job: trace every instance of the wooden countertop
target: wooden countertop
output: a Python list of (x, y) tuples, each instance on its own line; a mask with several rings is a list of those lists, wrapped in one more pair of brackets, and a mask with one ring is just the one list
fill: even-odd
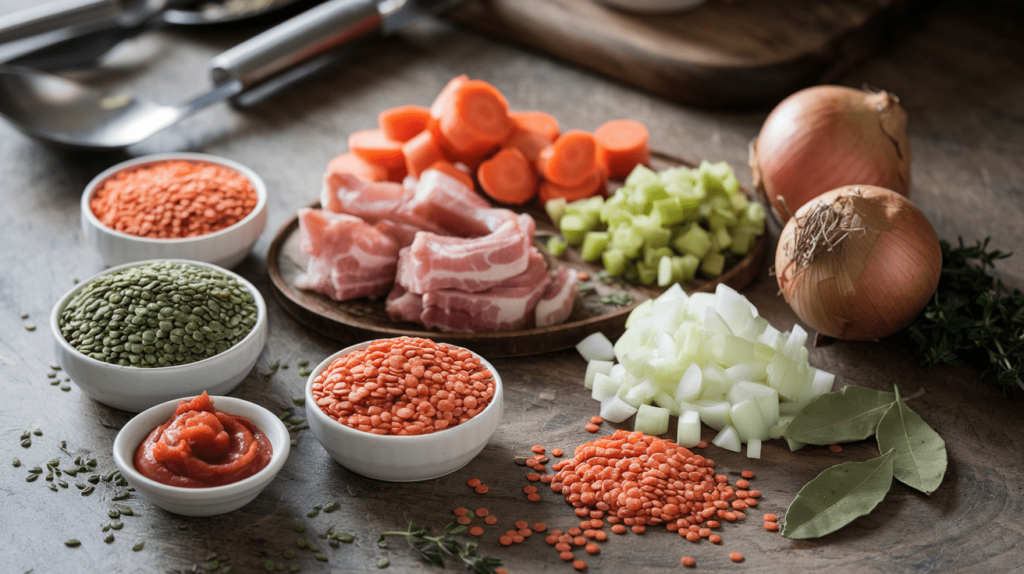
[[(211, 551), (241, 572), (262, 572), (268, 560), (308, 572), (377, 571), (377, 559), (388, 557), (391, 572), (428, 569), (399, 539), (379, 549), (377, 534), (404, 526), (408, 517), (439, 530), (457, 507), (486, 507), (500, 520), (479, 539), (481, 553), (500, 557), (512, 572), (571, 571), (537, 535), (511, 549), (498, 546), (497, 537), (519, 519), (565, 529), (579, 522), (562, 498), (542, 489), (542, 502), (529, 503), (522, 491), (526, 470), (511, 461), (535, 444), (569, 450), (593, 437), (582, 426), (598, 409), (581, 384), (586, 364), (574, 351), (494, 362), (506, 381), (506, 410), (502, 425), (480, 457), (450, 476), (422, 483), (389, 484), (356, 476), (331, 461), (309, 431), (293, 433), (298, 442), (279, 477), (253, 503), (229, 515), (202, 519), (171, 516), (137, 496), (123, 503), (135, 509), (112, 544), (102, 542), (112, 490), (102, 485), (86, 498), (73, 487), (51, 493), (43, 480), (26, 483), (27, 469), (57, 458), (70, 462), (57, 446), (63, 439), (71, 453), (89, 451), (103, 471), (114, 470), (110, 444), (130, 415), (86, 398), (76, 386), (63, 393), (46, 378), (54, 359), (47, 321), (52, 304), (74, 284), (104, 268), (79, 231), (79, 199), (86, 182), (125, 154), (89, 155), (55, 151), (23, 136), (0, 121), (0, 329), (0, 543), (4, 572), (203, 572)], [(302, 393), (297, 361), (318, 362), (339, 346), (302, 329), (271, 297), (263, 260), (271, 237), (284, 221), (318, 194), (320, 174), (329, 158), (345, 149), (347, 133), (372, 126), (380, 109), (404, 103), (428, 103), (450, 77), (463, 73), (495, 83), (517, 108), (550, 110), (566, 128), (592, 129), (608, 118), (631, 117), (650, 125), (654, 146), (686, 157), (729, 161), (748, 185), (747, 146), (769, 110), (725, 113), (682, 107), (555, 61), (443, 25), (429, 23), (397, 38), (366, 44), (245, 108), (213, 107), (129, 151), (133, 154), (178, 150), (205, 151), (250, 165), (266, 180), (270, 193), (268, 229), (238, 271), (258, 286), (269, 303), (271, 337), (257, 366), (233, 394), (280, 412)], [(922, 387), (928, 392), (911, 405), (947, 442), (950, 464), (942, 487), (929, 498), (897, 483), (874, 513), (819, 541), (790, 541), (764, 530), (758, 518), (763, 512), (783, 513), (800, 487), (831, 464), (875, 456), (874, 442), (849, 445), (839, 455), (815, 446), (791, 454), (779, 440), (766, 443), (760, 461), (711, 447), (702, 452), (736, 479), (740, 470), (754, 470), (762, 502), (744, 523), (725, 525), (723, 545), (691, 544), (664, 530), (611, 538), (596, 556), (585, 556), (592, 572), (678, 571), (681, 555), (695, 556), (699, 567), (737, 571), (1024, 571), (1024, 441), (1020, 441), (1021, 399), (1008, 402), (968, 367), (923, 370), (901, 349), (880, 343), (838, 343), (809, 351), (812, 365), (837, 373), (839, 382), (889, 390), (896, 382), (907, 395)], [(1024, 58), (1014, 28), (1024, 13), (1009, 3), (945, 3), (923, 17), (903, 38), (840, 80), (850, 86), (867, 83), (897, 92), (910, 115), (914, 199), (945, 240), (993, 238), (993, 247), (1011, 251), (1024, 246)], [(151, 34), (120, 47), (100, 82), (126, 85), (161, 101), (178, 102), (206, 88), (205, 63), (211, 56), (253, 33), (251, 29), (173, 30)], [(745, 293), (777, 328), (789, 330), (797, 319), (780, 297), (766, 267)], [(1024, 288), (1024, 255), (1018, 254), (997, 267), (1007, 284)], [(329, 560), (324, 564), (296, 546), (296, 519)], [(316, 536), (330, 527), (356, 535), (355, 543), (334, 550)], [(334, 500), (340, 510), (307, 519), (312, 506)], [(464, 483), (474, 476), (490, 486), (488, 495), (476, 495)], [(23, 430), (42, 429), (28, 449), (18, 446)], [(0, 13), (9, 13), (23, 2), (0, 0)], [(269, 365), (279, 361), (292, 367), (267, 376)], [(742, 565), (728, 562), (730, 550), (747, 556)], [(78, 549), (63, 546), (72, 537), (83, 542)]]

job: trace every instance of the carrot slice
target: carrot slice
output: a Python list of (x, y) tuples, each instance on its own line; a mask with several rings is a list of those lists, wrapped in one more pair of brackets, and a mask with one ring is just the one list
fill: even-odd
[(596, 144), (594, 136), (590, 133), (578, 130), (571, 130), (561, 135), (557, 140), (538, 155), (537, 167), (543, 178), (560, 187), (572, 188), (582, 185), (593, 173), (597, 165), (596, 154)]
[(520, 128), (514, 128), (511, 134), (502, 144), (502, 148), (514, 148), (518, 150), (533, 164), (535, 164), (541, 152), (550, 145), (550, 141), (540, 134)]
[(408, 171), (407, 166), (403, 163), (402, 165), (392, 168), (388, 169), (387, 181), (401, 183), (407, 175)]
[(557, 139), (560, 134), (560, 130), (557, 120), (552, 115), (539, 111), (514, 111), (509, 114), (515, 126), (520, 129), (537, 134), (545, 138), (549, 143)]
[(497, 151), (497, 146), (490, 146), (470, 151), (459, 151), (445, 138), (441, 131), (440, 126), (438, 121), (432, 119), (428, 127), (432, 133), (435, 141), (447, 160), (452, 163), (461, 163), (469, 167), (471, 172), (474, 173), (481, 163), (490, 156)]
[(436, 120), (440, 118), (447, 102), (457, 89), (470, 80), (467, 75), (459, 75), (448, 82), (435, 99), (430, 108), (431, 117)]
[(489, 197), (503, 203), (521, 205), (533, 198), (537, 191), (537, 184), (535, 171), (527, 158), (515, 148), (507, 148), (500, 151), (492, 157), (482, 163), (476, 174), (481, 187)]
[(393, 107), (383, 111), (378, 116), (378, 123), (381, 130), (387, 138), (401, 142), (406, 142), (426, 128), (430, 119), (430, 111), (427, 107), (412, 105)]
[(637, 121), (626, 119), (618, 119), (606, 122), (595, 130), (594, 135), (597, 145), (599, 161), (607, 166), (611, 178), (618, 179), (623, 179), (639, 164), (649, 164), (650, 158), (649, 141), (649, 132), (645, 125)]
[(593, 170), (583, 183), (577, 186), (569, 187), (560, 186), (550, 181), (544, 181), (540, 184), (539, 195), (541, 202), (545, 203), (551, 199), (562, 198), (570, 202), (590, 197), (605, 191), (607, 180), (606, 172), (598, 167)]
[(374, 130), (364, 130), (355, 132), (350, 135), (348, 141), (350, 151), (371, 163), (379, 164), (389, 169), (403, 165), (405, 160), (402, 150), (402, 142), (388, 139), (380, 129)]
[(482, 154), (495, 147), (507, 138), (512, 129), (512, 123), (508, 114), (508, 103), (498, 90), (489, 83), (478, 80), (470, 80), (457, 87), (443, 103), (438, 123), (438, 127), (445, 141), (459, 154)]
[(455, 166), (453, 163), (445, 161), (437, 161), (428, 168), (429, 169), (436, 170), (446, 174), (460, 181), (468, 188), (472, 190), (476, 188), (472, 178), (469, 174)]
[(332, 159), (327, 166), (327, 171), (331, 173), (342, 174), (350, 174), (367, 181), (387, 181), (389, 173), (388, 169), (382, 166), (368, 162), (362, 158), (353, 153), (349, 152), (338, 156)]
[(405, 163), (408, 174), (417, 177), (425, 170), (438, 161), (447, 161), (431, 130), (425, 130), (402, 145), (402, 149), (405, 159)]

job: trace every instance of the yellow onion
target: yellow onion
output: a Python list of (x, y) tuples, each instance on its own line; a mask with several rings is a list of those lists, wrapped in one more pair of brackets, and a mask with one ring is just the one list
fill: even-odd
[(776, 254), (775, 271), (781, 291), (799, 318), (821, 334), (844, 340), (868, 340), (888, 336), (908, 326), (928, 303), (938, 286), (942, 260), (937, 234), (924, 215), (910, 200), (890, 190), (874, 186), (859, 185), (844, 187), (825, 193), (802, 207), (782, 230)]
[(846, 185), (878, 185), (908, 197), (910, 188), (910, 148), (906, 130), (907, 116), (895, 95), (884, 91), (871, 92), (840, 86), (817, 86), (802, 90), (786, 98), (768, 116), (758, 136), (750, 145), (750, 165), (756, 189), (765, 196), (773, 212), (783, 222), (810, 200), (827, 191)]

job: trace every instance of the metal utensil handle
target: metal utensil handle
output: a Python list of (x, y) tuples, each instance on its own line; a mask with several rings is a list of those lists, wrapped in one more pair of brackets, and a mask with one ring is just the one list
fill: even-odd
[(313, 8), (246, 41), (213, 58), (210, 62), (211, 77), (216, 85), (237, 81), (247, 88), (254, 86), (296, 65), (321, 54), (343, 43), (377, 30), (380, 26), (382, 18), (374, 0), (331, 0)]
[(0, 43), (5, 43), (72, 26), (106, 20), (114, 20), (118, 13), (118, 4), (113, 0), (71, 0), (32, 7), (1, 18), (0, 19)]

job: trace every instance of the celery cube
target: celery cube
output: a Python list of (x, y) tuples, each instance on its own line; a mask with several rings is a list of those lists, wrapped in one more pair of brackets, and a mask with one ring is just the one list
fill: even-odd
[(753, 244), (755, 239), (753, 232), (750, 228), (742, 227), (738, 227), (733, 231), (732, 238), (732, 242), (729, 250), (736, 255), (744, 255), (748, 253), (750, 248)]
[(672, 225), (684, 221), (686, 215), (682, 207), (682, 203), (678, 197), (670, 197), (658, 200), (653, 203), (653, 212), (657, 213), (660, 219), (661, 225), (666, 226)]
[(700, 259), (691, 254), (687, 254), (681, 257), (673, 257), (673, 266), (678, 269), (679, 282), (691, 281), (696, 275), (697, 270), (700, 264)]
[(712, 231), (713, 236), (718, 246), (715, 250), (716, 251), (729, 248), (732, 243), (732, 238), (727, 229), (724, 227), (715, 227)]
[[(642, 236), (632, 227), (622, 227), (615, 230), (612, 236), (612, 246), (621, 251), (627, 257), (631, 259), (637, 257), (644, 243)], [(582, 243), (583, 238), (579, 237)]]
[(687, 230), (682, 233), (672, 241), (672, 245), (675, 250), (681, 254), (690, 254), (700, 259), (704, 257), (711, 248), (711, 239), (709, 234), (697, 224), (691, 224)]
[(673, 265), (672, 258), (671, 256), (662, 256), (658, 263), (658, 277), (657, 284), (661, 287), (666, 287), (679, 281), (676, 269)]
[(638, 274), (639, 281), (642, 285), (649, 286), (655, 285), (657, 283), (658, 275), (658, 265), (648, 265), (642, 261), (636, 261), (636, 267)]
[(585, 221), (581, 216), (574, 214), (565, 214), (561, 219), (559, 225), (562, 233), (570, 245), (580, 245), (583, 241), (587, 232), (589, 229)]
[(551, 236), (548, 240), (546, 244), (547, 251), (554, 257), (561, 257), (564, 253), (567, 247), (566, 241), (562, 238), (558, 236)]
[(545, 209), (552, 222), (557, 226), (564, 213), (565, 207), (567, 203), (566, 199), (562, 198), (554, 198), (545, 203)]
[(654, 248), (646, 245), (643, 249), (643, 260), (646, 265), (650, 266), (654, 266), (659, 264), (662, 257), (667, 256), (671, 257), (675, 254), (672, 250), (666, 247)]
[(715, 252), (709, 252), (703, 259), (701, 265), (701, 271), (707, 276), (712, 278), (720, 276), (724, 269), (725, 258), (721, 253)]
[(593, 262), (601, 259), (603, 253), (610, 239), (608, 232), (601, 232), (591, 231), (586, 234), (581, 249), (581, 255), (585, 262)]
[(626, 186), (635, 187), (640, 184), (654, 182), (658, 182), (659, 178), (658, 174), (645, 166), (641, 165), (637, 165), (631, 173), (627, 177), (625, 181)]
[(602, 262), (606, 271), (610, 276), (617, 277), (624, 275), (626, 267), (627, 259), (626, 255), (619, 249), (613, 248), (605, 251), (602, 255)]

